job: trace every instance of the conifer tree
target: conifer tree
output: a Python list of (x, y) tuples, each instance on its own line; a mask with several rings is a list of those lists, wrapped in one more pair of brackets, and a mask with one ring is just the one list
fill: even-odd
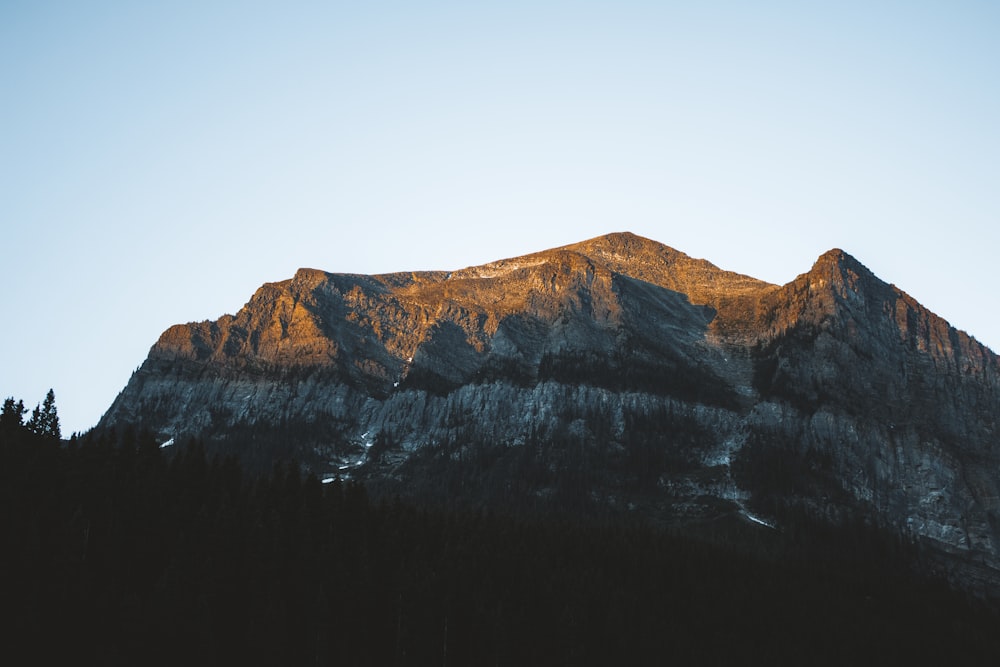
[(57, 410), (55, 403), (54, 391), (50, 388), (42, 404), (42, 429), (41, 434), (47, 436), (57, 439), (61, 439), (61, 432)]
[(0, 428), (6, 429), (11, 428), (18, 428), (23, 426), (23, 415), (27, 412), (22, 400), (15, 401), (13, 397), (9, 397), (3, 402), (2, 412), (0, 412)]
[(29, 419), (25, 426), (32, 433), (38, 435), (42, 433), (42, 415), (40, 406), (36, 403), (36, 407), (32, 411)]
[(57, 439), (61, 439), (61, 431), (54, 395), (54, 391), (50, 388), (42, 404), (35, 407), (32, 411), (31, 416), (26, 426), (28, 430), (35, 434)]

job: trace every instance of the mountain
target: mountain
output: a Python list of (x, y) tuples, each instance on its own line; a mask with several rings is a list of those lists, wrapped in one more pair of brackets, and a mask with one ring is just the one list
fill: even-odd
[(576, 511), (636, 514), (670, 527), (742, 522), (761, 531), (790, 529), (805, 519), (836, 524), (859, 521), (921, 541), (936, 565), (969, 590), (990, 595), (1000, 593), (1000, 458), (996, 421), (1000, 408), (1000, 360), (990, 350), (944, 321), (839, 249), (823, 254), (808, 271), (782, 287), (727, 271), (635, 234), (616, 233), (568, 246), (452, 272), (422, 272), (364, 276), (300, 269), (291, 280), (263, 285), (236, 315), (168, 328), (100, 422), (98, 429), (147, 428), (166, 444), (197, 436), (218, 452), (236, 453), (250, 468), (267, 469), (278, 459), (294, 458), (323, 478), (354, 477), (386, 492), (509, 507), (554, 505)]

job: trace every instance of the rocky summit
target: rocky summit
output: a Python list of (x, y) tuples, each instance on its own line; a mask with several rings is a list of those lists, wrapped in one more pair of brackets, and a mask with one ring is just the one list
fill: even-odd
[(990, 350), (932, 313), (841, 250), (826, 252), (808, 271), (782, 287), (727, 271), (635, 234), (616, 233), (568, 246), (455, 271), (350, 275), (303, 268), (287, 281), (263, 285), (236, 315), (169, 328), (100, 422), (99, 429), (134, 427), (150, 429), (164, 445), (196, 438), (259, 469), (292, 457), (321, 478), (350, 477), (391, 492), (517, 506), (559, 501), (562, 507), (630, 514), (671, 526), (731, 520), (760, 531), (783, 530), (799, 517), (836, 522), (860, 520), (921, 542), (951, 577), (976, 592), (995, 596), (1000, 588), (1000, 361)]

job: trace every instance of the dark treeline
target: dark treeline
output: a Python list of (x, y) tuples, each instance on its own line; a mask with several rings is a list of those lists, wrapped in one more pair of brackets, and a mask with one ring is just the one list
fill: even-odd
[(607, 520), (621, 513), (620, 509), (629, 505), (641, 506), (643, 516), (670, 514), (657, 506), (665, 501), (660, 478), (700, 467), (705, 442), (712, 442), (704, 427), (691, 418), (664, 406), (647, 414), (625, 413), (623, 434), (612, 434), (612, 406), (600, 404), (560, 414), (558, 425), (541, 433), (534, 430), (518, 444), (487, 442), (481, 434), (457, 417), (454, 435), (421, 447), (386, 474), (382, 456), (397, 449), (396, 436), (382, 431), (369, 453), (368, 489), (380, 497), (402, 496), (422, 505), (432, 504), (440, 508), (491, 507), (522, 516), (539, 514)]
[[(685, 358), (663, 360), (663, 356), (642, 350), (641, 346), (634, 346), (629, 353), (573, 352), (545, 353), (535, 366), (519, 359), (492, 356), (475, 373), (473, 381), (479, 383), (502, 381), (529, 388), (545, 381), (554, 381), (571, 385), (588, 385), (619, 391), (636, 391), (729, 408), (737, 406), (740, 398), (707, 367), (700, 366)], [(420, 389), (441, 397), (463, 385), (460, 378), (445, 378), (433, 370), (417, 366), (408, 373), (402, 384), (404, 389)]]
[[(456, 665), (762, 664), (883, 664), (949, 662), (996, 665), (1000, 655), (997, 615), (940, 585), (908, 573), (897, 550), (875, 552), (840, 569), (834, 545), (820, 568), (810, 558), (761, 556), (657, 531), (629, 521), (602, 519), (587, 523), (541, 512), (513, 517), (485, 510), (431, 509), (396, 500), (372, 501), (361, 485), (304, 478), (293, 465), (280, 465), (269, 475), (249, 478), (233, 459), (210, 460), (196, 441), (160, 450), (151, 437), (129, 431), (113, 436), (85, 436), (64, 442), (17, 427), (0, 429), (0, 562), (3, 651), (36, 664), (81, 664)], [(849, 541), (833, 534), (830, 544)]]
[(61, 428), (55, 401), (54, 391), (50, 388), (42, 404), (37, 404), (26, 422), (24, 416), (28, 411), (22, 400), (15, 401), (13, 397), (6, 398), (0, 410), (0, 430), (14, 430), (22, 428), (34, 434), (49, 437), (57, 440), (61, 438)]

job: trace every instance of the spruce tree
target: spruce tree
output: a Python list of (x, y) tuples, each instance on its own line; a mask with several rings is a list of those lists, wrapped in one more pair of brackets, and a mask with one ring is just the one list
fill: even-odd
[(61, 438), (61, 432), (57, 410), (55, 403), (54, 391), (50, 388), (42, 404), (35, 407), (32, 411), (31, 416), (26, 425), (27, 429), (34, 434), (59, 439)]
[(32, 411), (29, 419), (25, 426), (32, 433), (38, 435), (42, 434), (43, 425), (42, 424), (42, 415), (40, 406), (36, 403), (36, 407)]
[(61, 439), (61, 432), (57, 410), (55, 403), (54, 391), (50, 388), (43, 402), (41, 410), (41, 425), (42, 427), (41, 434), (47, 436), (57, 439)]

